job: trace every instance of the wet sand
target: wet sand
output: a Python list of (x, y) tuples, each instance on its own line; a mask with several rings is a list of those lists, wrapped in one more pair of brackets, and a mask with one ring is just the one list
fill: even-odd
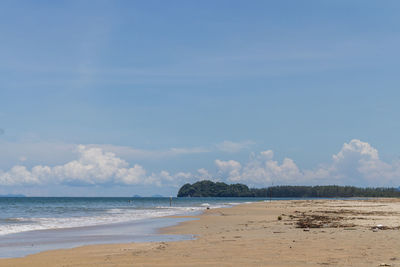
[(196, 234), (199, 238), (190, 241), (93, 245), (70, 249), (49, 251), (27, 256), (23, 258), (1, 259), (0, 266), (149, 266), (400, 266), (400, 199), (374, 199), (372, 200), (307, 200), (263, 202), (239, 205), (232, 208), (207, 210), (203, 215), (195, 216), (198, 220), (188, 221), (163, 230), (163, 234)]

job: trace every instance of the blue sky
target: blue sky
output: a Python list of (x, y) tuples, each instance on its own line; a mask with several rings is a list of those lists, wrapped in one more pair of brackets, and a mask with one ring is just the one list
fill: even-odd
[(395, 1), (348, 1), (27, 1), (1, 1), (0, 6), (0, 117), (0, 193), (23, 193), (29, 195), (150, 195), (155, 194), (174, 195), (181, 184), (205, 178), (230, 182), (241, 182), (254, 186), (267, 186), (271, 184), (348, 184), (364, 186), (400, 186), (400, 145), (397, 139), (400, 129), (398, 121), (400, 92), (398, 74), (400, 37), (399, 2)]

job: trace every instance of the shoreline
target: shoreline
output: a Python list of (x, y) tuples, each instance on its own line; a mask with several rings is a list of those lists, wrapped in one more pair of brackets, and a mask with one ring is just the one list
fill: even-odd
[[(193, 239), (193, 235), (160, 235), (161, 229), (189, 219), (190, 216), (201, 214), (206, 209), (206, 205), (202, 207), (204, 201), (209, 202), (209, 199), (198, 198), (196, 201), (188, 202), (187, 199), (175, 199), (177, 206), (162, 207), (162, 204), (166, 204), (170, 198), (163, 198), (161, 202), (158, 198), (159, 209), (154, 209), (159, 213), (165, 213), (149, 218), (141, 218), (118, 222), (92, 224), (93, 219), (89, 225), (61, 227), (42, 229), (35, 229), (2, 235), (0, 235), (0, 259), (5, 258), (23, 257), (29, 255), (52, 249), (63, 249), (81, 246), (99, 244), (110, 244), (136, 242), (167, 242)], [(216, 201), (214, 199), (210, 200), (211, 207), (215, 208), (220, 207), (228, 207), (241, 203), (229, 203), (235, 199), (227, 198), (223, 198)], [(149, 208), (145, 210), (146, 214), (153, 210), (156, 205), (150, 202)], [(147, 203), (138, 203), (141, 204), (149, 204)]]
[[(0, 259), (0, 266), (111, 266), (181, 266), (334, 266), (378, 266), (382, 263), (389, 264), (385, 266), (400, 266), (400, 199), (336, 200), (287, 200), (242, 204), (228, 208), (220, 208), (205, 210), (203, 214), (192, 216), (175, 216), (182, 218), (199, 218), (195, 220), (187, 221), (160, 230), (159, 234), (182, 235), (188, 234), (196, 236), (194, 240), (170, 242), (136, 243), (91, 245), (68, 249), (46, 251), (20, 258)], [(306, 223), (304, 228), (299, 228), (299, 221)], [(375, 228), (381, 224), (381, 228)]]
[(193, 239), (193, 235), (164, 235), (160, 234), (160, 229), (167, 228), (188, 220), (190, 216), (186, 217), (177, 215), (179, 216), (167, 216), (143, 219), (130, 221), (105, 224), (62, 228), (34, 230), (0, 236), (0, 260), (4, 259), (19, 258), (51, 250), (68, 249), (84, 246), (107, 244), (119, 244), (133, 242), (139, 243), (152, 242), (167, 242), (188, 240)]

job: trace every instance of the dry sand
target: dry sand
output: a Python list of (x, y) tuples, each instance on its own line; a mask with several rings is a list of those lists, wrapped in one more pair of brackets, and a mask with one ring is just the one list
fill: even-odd
[[(21, 258), (0, 260), (0, 266), (99, 266), (271, 266), (400, 266), (400, 199), (376, 199), (372, 200), (328, 200), (263, 202), (239, 205), (232, 208), (206, 210), (204, 214), (197, 216), (198, 220), (191, 221), (163, 230), (166, 234), (196, 234), (199, 238), (189, 241), (107, 245), (95, 245), (63, 250), (48, 251)], [(374, 226), (381, 224), (380, 229)]]

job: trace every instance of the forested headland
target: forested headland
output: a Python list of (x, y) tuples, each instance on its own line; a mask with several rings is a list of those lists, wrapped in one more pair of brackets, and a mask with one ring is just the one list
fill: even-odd
[(221, 182), (213, 182), (208, 180), (204, 180), (192, 184), (188, 183), (182, 186), (178, 192), (177, 196), (180, 197), (301, 197), (305, 198), (322, 197), (400, 197), (400, 192), (399, 188), (366, 188), (350, 186), (327, 185), (325, 186), (273, 186), (266, 188), (250, 188), (246, 185), (237, 183), (238, 184), (228, 184)]

